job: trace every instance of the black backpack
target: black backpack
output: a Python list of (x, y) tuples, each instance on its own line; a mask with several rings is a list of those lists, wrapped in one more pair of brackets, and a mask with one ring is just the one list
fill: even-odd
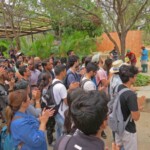
[(57, 84), (59, 83), (64, 84), (60, 81), (57, 81), (55, 82), (48, 87), (46, 94), (43, 95), (41, 106), (42, 108), (46, 108), (45, 107), (49, 109), (51, 108), (55, 109), (55, 111), (54, 115), (56, 115), (58, 112), (58, 110), (63, 100), (61, 100), (59, 104), (56, 103), (53, 92), (53, 87)]

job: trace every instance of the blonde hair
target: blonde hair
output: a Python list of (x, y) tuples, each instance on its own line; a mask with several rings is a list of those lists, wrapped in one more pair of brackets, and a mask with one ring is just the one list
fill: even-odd
[(6, 108), (6, 117), (8, 129), (8, 132), (10, 132), (10, 125), (14, 115), (16, 111), (18, 111), (20, 109), (22, 102), (26, 102), (27, 100), (27, 90), (24, 90), (20, 89), (22, 90), (17, 90), (10, 93), (9, 96), (9, 104)]

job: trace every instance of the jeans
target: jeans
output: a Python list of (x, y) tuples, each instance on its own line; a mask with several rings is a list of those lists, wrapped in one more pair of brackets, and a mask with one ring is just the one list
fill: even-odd
[(64, 120), (64, 119), (59, 113), (55, 116), (56, 126), (55, 125), (56, 132), (56, 140), (63, 134)]

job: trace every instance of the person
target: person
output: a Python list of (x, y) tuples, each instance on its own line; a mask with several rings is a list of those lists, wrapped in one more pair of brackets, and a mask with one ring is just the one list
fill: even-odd
[(110, 99), (113, 99), (114, 91), (115, 87), (118, 85), (122, 84), (122, 82), (119, 75), (119, 69), (123, 63), (123, 61), (121, 60), (117, 60), (113, 62), (112, 65), (111, 69), (109, 70), (110, 74), (112, 74), (110, 78), (109, 91), (108, 89), (109, 93)]
[[(101, 132), (106, 128), (107, 124), (107, 114), (108, 110), (107, 105), (107, 98), (104, 92), (94, 91), (84, 92), (84, 91), (81, 93), (76, 95), (76, 96), (71, 105), (71, 116), (75, 125), (77, 129), (73, 136), (70, 136), (70, 138), (68, 142), (65, 146), (65, 150), (74, 150), (78, 149), (95, 150), (104, 150), (104, 143), (101, 138)], [(54, 150), (58, 150), (59, 145), (60, 147), (61, 141), (67, 136), (64, 136), (57, 141), (56, 142), (56, 146), (55, 144)]]
[[(63, 83), (63, 80), (66, 76), (66, 66), (64, 65), (57, 65), (57, 67), (56, 65), (54, 69), (55, 75), (56, 75), (54, 80), (52, 81), (52, 85), (53, 84), (58, 81), (60, 81), (60, 83), (58, 83), (53, 86), (53, 90), (54, 98), (56, 102), (57, 105), (61, 104), (60, 105), (58, 111), (59, 112), (55, 115), (56, 127), (56, 139), (57, 139), (61, 136), (63, 132), (64, 120), (65, 116), (64, 118), (64, 112), (68, 109), (67, 100), (67, 90)], [(73, 89), (79, 86), (79, 84), (75, 83), (71, 83), (69, 87), (69, 90)]]
[(39, 74), (39, 79), (40, 77), (42, 74), (42, 73), (47, 72), (52, 76), (52, 79), (54, 79), (54, 73), (52, 71), (53, 67), (53, 63), (51, 58), (50, 60), (44, 60), (42, 63), (43, 70), (40, 75)]
[(129, 62), (130, 64), (135, 66), (137, 61), (136, 56), (131, 50), (127, 50), (126, 58), (127, 56), (129, 60)]
[(143, 46), (140, 48), (142, 49), (141, 56), (141, 63), (142, 71), (143, 73), (147, 73), (148, 71), (148, 50)]
[(30, 78), (30, 84), (32, 88), (37, 87), (38, 78), (41, 72), (39, 70), (35, 69), (34, 62), (34, 60), (29, 60), (28, 63), (28, 67), (31, 73)]
[(54, 81), (53, 79), (52, 84), (58, 81), (60, 81), (60, 83), (59, 83), (55, 85), (54, 84), (53, 90), (54, 98), (56, 102), (57, 106), (62, 100), (62, 102), (58, 110), (58, 112), (55, 116), (56, 126), (56, 139), (57, 139), (61, 136), (63, 132), (64, 120), (64, 112), (68, 109), (67, 102), (67, 90), (65, 86), (64, 87), (62, 80), (63, 82), (63, 80), (66, 76), (66, 67), (63, 65), (57, 65), (59, 66), (55, 66), (54, 70), (55, 74), (56, 75)]
[(78, 56), (74, 55), (70, 56), (69, 55), (68, 61), (69, 69), (67, 71), (66, 83), (66, 87), (69, 88), (70, 84), (74, 82), (80, 82), (80, 77), (77, 72), (77, 71), (79, 68), (79, 60)]
[(136, 77), (138, 73), (138, 69), (134, 66), (122, 65), (119, 70), (119, 74), (120, 78), (123, 83), (124, 84), (119, 85), (118, 88), (118, 92), (123, 89), (125, 88), (130, 89), (120, 95), (120, 101), (121, 109), (123, 116), (125, 122), (129, 117), (129, 116), (131, 117), (128, 122), (122, 135), (117, 135), (119, 134), (115, 133), (115, 141), (118, 146), (123, 145), (124, 149), (125, 150), (137, 150), (137, 139), (136, 126), (135, 121), (138, 121), (140, 117), (140, 111), (143, 107), (143, 105), (145, 101), (145, 97), (143, 96), (139, 98), (137, 98), (137, 96), (135, 92), (131, 90), (130, 90), (132, 83), (133, 85), (136, 80)]
[(118, 53), (116, 49), (116, 47), (114, 47), (114, 49), (109, 53), (111, 58), (112, 58), (113, 61), (118, 60)]
[(67, 53), (68, 58), (70, 56), (76, 55), (75, 54), (73, 50), (68, 50)]
[(84, 76), (81, 81), (81, 86), (85, 92), (86, 91), (96, 90), (97, 87), (96, 86), (92, 80), (91, 80), (94, 76), (95, 78), (96, 73), (98, 69), (97, 65), (94, 63), (88, 63), (86, 67), (86, 72)]
[(44, 109), (40, 117), (39, 116), (39, 121), (34, 117), (32, 115), (28, 115), (25, 113), (30, 103), (30, 100), (27, 93), (27, 90), (18, 90), (11, 92), (9, 95), (9, 104), (6, 109), (6, 115), (8, 127), (8, 132), (11, 133), (12, 138), (14, 143), (14, 145), (16, 148), (20, 148), (22, 150), (35, 150), (35, 149), (39, 150), (44, 149), (42, 150), (47, 150), (45, 135), (44, 131), (45, 133), (46, 124), (48, 120), (49, 117), (53, 116), (54, 111), (52, 109), (48, 110), (49, 109), (46, 110)]

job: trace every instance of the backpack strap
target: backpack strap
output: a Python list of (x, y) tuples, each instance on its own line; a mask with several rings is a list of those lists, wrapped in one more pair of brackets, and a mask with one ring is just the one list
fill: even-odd
[(61, 140), (58, 147), (58, 150), (66, 150), (66, 148), (72, 136), (70, 135), (65, 135)]
[(84, 79), (86, 80), (82, 80), (80, 84), (80, 87), (83, 88), (85, 83), (88, 81), (92, 81), (89, 79)]
[[(119, 91), (119, 96), (121, 96), (124, 92), (129, 91), (131, 90), (127, 88), (125, 88)], [(131, 113), (125, 122), (125, 128), (127, 124), (128, 124), (129, 120), (133, 119), (132, 118)]]
[[(56, 82), (52, 83), (52, 88), (57, 84), (59, 83), (65, 85), (60, 81), (54, 81)], [(58, 103), (59, 108), (61, 104), (61, 110), (62, 108), (62, 107), (61, 103), (62, 105), (63, 99), (62, 98), (59, 104)], [(57, 105), (54, 97), (54, 93), (51, 93), (53, 97), (53, 99), (55, 103), (55, 105)], [(53, 92), (53, 91), (54, 90), (50, 91)]]

